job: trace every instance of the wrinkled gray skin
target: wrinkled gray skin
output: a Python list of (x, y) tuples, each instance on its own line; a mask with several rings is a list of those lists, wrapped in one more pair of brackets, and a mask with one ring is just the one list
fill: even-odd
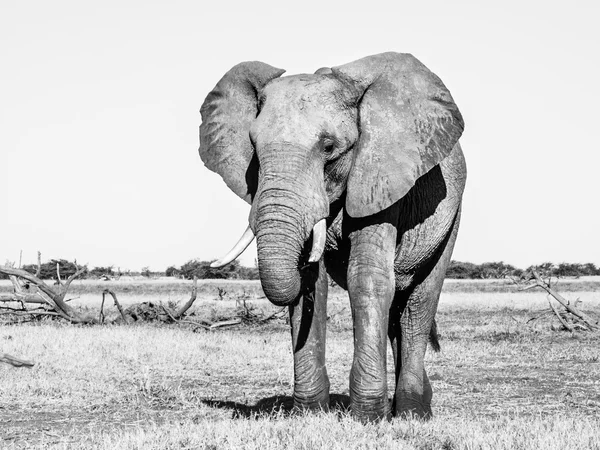
[[(349, 292), (354, 324), (354, 355), (350, 378), (351, 411), (363, 422), (407, 413), (430, 418), (432, 390), (424, 368), (424, 357), (429, 339), (437, 346), (434, 317), (444, 277), (455, 242), (466, 175), (464, 159), (458, 141), (463, 129), (463, 120), (448, 91), (436, 76), (410, 54), (384, 53), (310, 75), (281, 76), (284, 71), (259, 62), (241, 63), (230, 70), (207, 97), (201, 109), (200, 154), (207, 167), (220, 174), (231, 189), (252, 205), (249, 223), (257, 238), (259, 272), (265, 294), (276, 305), (289, 305), (295, 368), (294, 402), (300, 408), (329, 408), (329, 383), (325, 362), (325, 340), (327, 273)], [(318, 263), (307, 264), (314, 225), (322, 218), (327, 218), (327, 239), (324, 255)], [(396, 370), (396, 384), (393, 402), (389, 405), (386, 381), (386, 339), (392, 344)]]

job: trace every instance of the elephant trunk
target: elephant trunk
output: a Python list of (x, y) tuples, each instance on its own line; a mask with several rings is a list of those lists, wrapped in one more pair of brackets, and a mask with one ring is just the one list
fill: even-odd
[[(323, 179), (323, 163), (307, 157), (311, 150), (302, 147), (284, 144), (270, 146), (258, 147), (261, 151), (259, 155), (261, 175), (257, 192), (252, 205), (249, 221), (257, 240), (258, 264), (262, 287), (268, 299), (274, 304), (282, 306), (293, 304), (299, 297), (302, 287), (301, 265), (320, 260), (325, 242), (325, 219), (330, 211)], [(315, 237), (312, 249), (310, 239), (313, 228)]]
[(297, 300), (300, 294), (302, 282), (299, 266), (300, 260), (304, 247), (304, 240), (305, 232), (302, 228), (301, 223), (295, 216), (295, 212), (277, 204), (263, 205), (259, 208), (261, 211), (256, 221), (257, 239), (258, 265), (262, 287), (268, 299), (273, 303), (280, 306), (290, 305)]

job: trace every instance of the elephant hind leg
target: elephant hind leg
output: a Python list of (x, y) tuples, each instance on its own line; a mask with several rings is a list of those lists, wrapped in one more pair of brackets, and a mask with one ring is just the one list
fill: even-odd
[(437, 337), (437, 327), (434, 319), (447, 267), (450, 260), (458, 228), (459, 214), (457, 214), (453, 227), (436, 258), (431, 263), (429, 271), (424, 273), (411, 288), (396, 293), (390, 312), (390, 321), (388, 332), (392, 345), (396, 367), (396, 386), (393, 404), (393, 411), (396, 416), (415, 416), (426, 419), (432, 416), (431, 406), (432, 390), (424, 365), (424, 359), (428, 342), (434, 351), (439, 351), (439, 343)]
[(429, 320), (425, 320), (419, 325), (412, 323), (416, 318), (414, 311), (406, 307), (410, 299), (414, 300), (413, 296), (400, 292), (395, 296), (390, 315), (390, 321), (388, 329), (388, 336), (390, 340), (395, 364), (395, 389), (392, 404), (392, 412), (393, 416), (408, 417), (414, 416), (428, 420), (432, 415), (431, 408), (432, 390), (424, 366), (424, 356), (431, 332), (426, 331)]

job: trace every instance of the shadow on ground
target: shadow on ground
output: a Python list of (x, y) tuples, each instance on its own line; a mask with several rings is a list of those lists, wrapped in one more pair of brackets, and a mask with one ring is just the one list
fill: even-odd
[[(261, 399), (254, 405), (249, 405), (232, 401), (208, 400), (202, 400), (202, 403), (210, 407), (231, 410), (233, 413), (231, 418), (247, 418), (276, 416), (282, 413), (291, 415), (294, 411), (293, 404), (293, 397), (289, 396), (272, 396)], [(341, 394), (330, 394), (330, 411), (339, 412), (345, 412), (349, 411), (350, 403), (350, 396)]]

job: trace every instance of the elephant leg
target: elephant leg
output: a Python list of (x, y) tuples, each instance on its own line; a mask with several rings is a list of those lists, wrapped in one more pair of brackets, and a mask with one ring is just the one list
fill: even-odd
[[(431, 298), (436, 294), (430, 295), (427, 284), (423, 283), (413, 291), (409, 298), (409, 302), (414, 302), (418, 297), (423, 306), (410, 307), (405, 303), (404, 314), (399, 314), (397, 303), (402, 303), (402, 295), (397, 295), (390, 313), (389, 335), (395, 362), (396, 387), (392, 407), (394, 415), (404, 417), (414, 416), (428, 420), (432, 415), (431, 407), (432, 391), (424, 366), (424, 358), (429, 336), (429, 331), (433, 323), (433, 314), (429, 314)], [(422, 316), (416, 311), (426, 309), (427, 313)]]
[(304, 291), (297, 303), (289, 307), (294, 359), (294, 407), (302, 409), (320, 409), (329, 410), (329, 389), (330, 385), (325, 363), (327, 303), (328, 279), (323, 261), (309, 269), (309, 273), (304, 277)]
[(457, 215), (453, 228), (441, 248), (441, 254), (427, 275), (417, 283), (412, 291), (397, 293), (391, 308), (389, 334), (392, 344), (396, 368), (396, 387), (393, 406), (395, 416), (414, 416), (425, 419), (431, 418), (432, 414), (431, 406), (432, 390), (424, 365), (424, 359), (447, 267), (450, 260), (458, 228), (459, 215)]
[(348, 289), (351, 303), (354, 325), (354, 356), (350, 376), (351, 411), (360, 421), (376, 421), (390, 416), (389, 404), (387, 392), (387, 341), (388, 315), (394, 292), (394, 277), (393, 266), (395, 251), (396, 229), (391, 223), (385, 222), (368, 226), (350, 233), (351, 246), (348, 270)]

